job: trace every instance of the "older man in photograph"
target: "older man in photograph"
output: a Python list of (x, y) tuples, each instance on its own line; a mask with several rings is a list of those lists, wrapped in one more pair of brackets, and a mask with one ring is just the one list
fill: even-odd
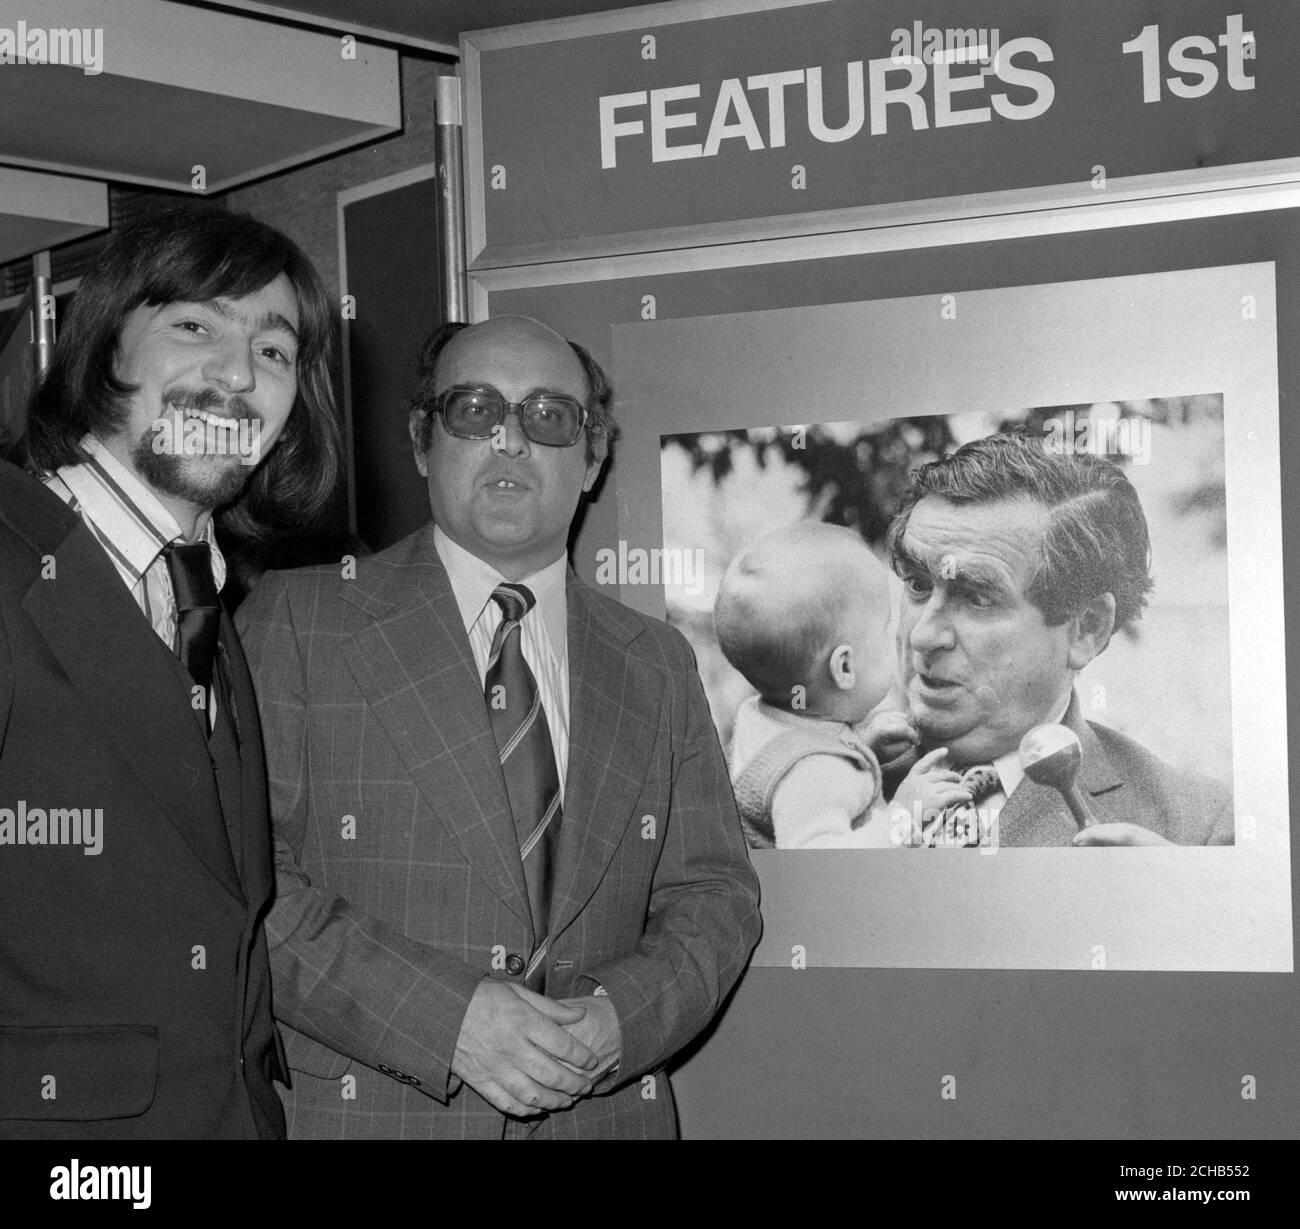
[[(945, 746), (948, 763), (971, 794), (971, 802), (915, 823), (900, 843), (941, 846), (1231, 845), (1234, 835), (1231, 793), (1222, 783), (1164, 764), (1135, 741), (1084, 717), (1074, 687), (1075, 677), (1106, 648), (1115, 632), (1136, 626), (1151, 588), (1149, 530), (1137, 494), (1119, 467), (1100, 456), (1053, 453), (1029, 435), (998, 434), (966, 444), (949, 457), (918, 469), (888, 535), (888, 558), (904, 586), (900, 632), (901, 679), (922, 752)], [(1077, 760), (1069, 736), (1053, 730), (1042, 747), (1067, 766), (1054, 782), (1029, 777), (1020, 751), (1026, 733), (1044, 724), (1063, 726), (1077, 739)]]

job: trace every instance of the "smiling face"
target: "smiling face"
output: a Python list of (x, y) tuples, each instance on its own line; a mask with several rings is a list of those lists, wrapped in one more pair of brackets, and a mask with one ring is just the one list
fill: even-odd
[(1053, 628), (1025, 594), (1039, 562), (1041, 546), (1050, 513), (1046, 506), (1028, 497), (983, 504), (959, 504), (927, 495), (911, 511), (895, 565), (905, 583), (900, 624), (901, 668), (909, 706), (927, 747), (948, 746), (952, 763), (968, 764), (991, 760), (1018, 748), (1021, 737), (1033, 726), (1051, 720), (1067, 696), (1074, 674), (1095, 652), (1075, 618)]
[(119, 333), (116, 355), (116, 377), (134, 390), (126, 395), (126, 418), (120, 430), (100, 437), (111, 453), (140, 476), (183, 526), (199, 511), (208, 511), (236, 499), (259, 459), (267, 453), (282, 431), (296, 398), (298, 303), (291, 283), (282, 273), (260, 290), (240, 298), (220, 298), (201, 304), (180, 302), (135, 308), (126, 318)]
[[(428, 453), (416, 452), (416, 465), (426, 480), (433, 519), (455, 543), (494, 566), (508, 580), (522, 579), (562, 557), (579, 497), (596, 481), (602, 461), (587, 462), (583, 438), (567, 448), (534, 444), (523, 432), (517, 411), (511, 410), (493, 439), (455, 438), (444, 429), (440, 415), (435, 415)], [(578, 357), (564, 339), (536, 321), (518, 317), (499, 317), (465, 329), (451, 340), (438, 358), (435, 382), (438, 393), (453, 385), (493, 387), (514, 405), (538, 393), (564, 394), (587, 404), (587, 379)]]

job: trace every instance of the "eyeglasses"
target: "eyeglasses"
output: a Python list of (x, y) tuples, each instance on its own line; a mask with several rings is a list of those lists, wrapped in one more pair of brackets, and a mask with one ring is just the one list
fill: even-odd
[(551, 447), (570, 447), (580, 438), (589, 416), (588, 409), (572, 397), (555, 394), (539, 394), (519, 403), (509, 403), (495, 388), (474, 386), (451, 386), (437, 396), (433, 410), (442, 415), (444, 426), (450, 435), (468, 439), (488, 439), (502, 425), (509, 410), (518, 410), (522, 431), (532, 442)]

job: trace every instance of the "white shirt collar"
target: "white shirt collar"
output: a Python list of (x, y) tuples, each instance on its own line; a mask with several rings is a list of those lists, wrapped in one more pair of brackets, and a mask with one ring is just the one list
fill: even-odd
[[(491, 565), (459, 545), (435, 525), (433, 537), (435, 548), (447, 572), (467, 634), (479, 619), (495, 588), (506, 579)], [(555, 561), (518, 582), (527, 586), (536, 596), (536, 609), (540, 614), (552, 651), (561, 662), (567, 657), (567, 557), (563, 553)]]
[[(185, 538), (177, 521), (146, 484), (129, 468), (121, 463), (97, 437), (88, 433), (80, 442), (90, 461), (63, 467), (46, 484), (60, 482), (71, 493), (82, 512), (113, 545), (122, 564), (138, 579), (149, 569), (166, 543)], [(226, 579), (226, 564), (216, 542), (213, 522), (210, 517), (201, 540), (208, 542), (216, 587), (220, 591)]]
[[(1009, 799), (1023, 779), (1025, 774), (1020, 760), (1019, 747), (994, 760), (993, 765), (997, 772), (1004, 792)], [(1069, 706), (1073, 693), (1072, 687), (1067, 693), (1055, 716), (1051, 719), (1053, 723), (1062, 723)]]

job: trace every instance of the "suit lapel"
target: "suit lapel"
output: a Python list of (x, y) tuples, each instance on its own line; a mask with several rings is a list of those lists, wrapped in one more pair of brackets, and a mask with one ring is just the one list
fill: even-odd
[(433, 812), (460, 842), (470, 863), (518, 918), (531, 926), (519, 846), (478, 675), (449, 578), (435, 551), (431, 524), (394, 555), (382, 589), (366, 589), (359, 580), (343, 584), (343, 599), (359, 607), (368, 619), (343, 650), (345, 658), (357, 684)]
[(646, 780), (663, 700), (664, 680), (651, 666), (628, 654), (627, 646), (639, 631), (634, 624), (616, 622), (595, 602), (571, 571), (568, 586), (568, 650), (570, 685), (570, 739), (564, 810), (550, 926), (551, 936), (558, 934), (591, 899), (633, 816), (633, 805)]
[[(999, 822), (999, 843), (1004, 846), (1052, 846), (1069, 845), (1078, 829), (1073, 817), (1059, 792), (1048, 786), (1037, 784), (1026, 777), (1004, 806)], [(1072, 695), (1063, 723), (1078, 736), (1082, 753), (1077, 783), (1081, 791), (1090, 802), (1120, 788), (1124, 783), (1089, 723), (1082, 716), (1077, 695)], [(1093, 803), (1092, 810), (1100, 822), (1106, 822), (1105, 811), (1110, 805), (1110, 799), (1100, 805)]]
[(176, 659), (153, 631), (94, 537), (79, 522), (55, 550), (53, 578), (34, 582), (23, 605), (82, 698), (87, 719), (115, 746), (140, 782), (210, 872), (235, 898), (243, 900), (221, 812), (207, 745), (194, 715)]

